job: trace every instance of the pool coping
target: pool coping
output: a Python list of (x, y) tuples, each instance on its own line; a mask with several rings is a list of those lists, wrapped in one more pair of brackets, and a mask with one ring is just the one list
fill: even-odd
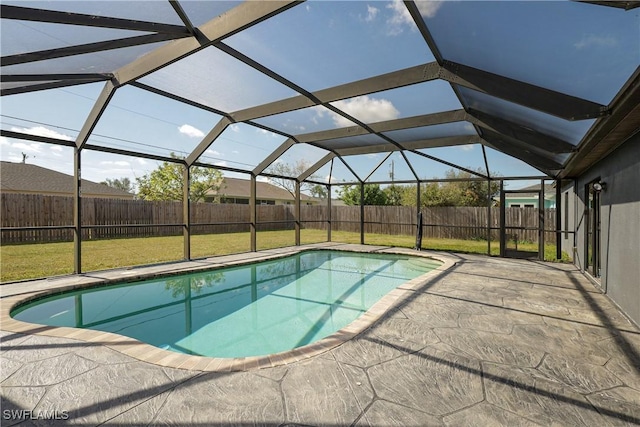
[[(71, 339), (104, 346), (135, 359), (163, 367), (210, 372), (248, 371), (291, 364), (323, 353), (337, 347), (355, 337), (369, 328), (385, 314), (411, 297), (418, 290), (456, 264), (454, 258), (428, 251), (418, 251), (404, 248), (347, 244), (316, 244), (211, 258), (130, 269), (118, 269), (84, 275), (65, 276), (44, 282), (50, 286), (0, 298), (0, 330), (14, 333), (38, 335)], [(262, 356), (231, 358), (220, 358), (189, 355), (162, 349), (119, 334), (80, 328), (48, 326), (25, 322), (11, 318), (10, 313), (17, 306), (33, 300), (63, 292), (90, 287), (106, 286), (122, 282), (164, 277), (191, 271), (207, 271), (280, 258), (311, 250), (331, 250), (353, 252), (399, 254), (433, 259), (443, 263), (429, 272), (402, 284), (385, 295), (362, 315), (345, 327), (319, 341), (288, 351)], [(42, 281), (20, 282), (27, 289), (30, 283), (39, 283), (42, 287)]]

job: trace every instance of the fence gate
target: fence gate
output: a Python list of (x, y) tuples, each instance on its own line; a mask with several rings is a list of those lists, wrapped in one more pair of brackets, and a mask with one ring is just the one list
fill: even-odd
[[(531, 190), (503, 190), (501, 194), (500, 209), (500, 253), (502, 257), (537, 259), (544, 260), (544, 206), (538, 205), (545, 202), (541, 191)], [(508, 201), (524, 197), (526, 192), (526, 199), (531, 200), (531, 195), (537, 194), (538, 206), (521, 203), (514, 203)], [(510, 206), (506, 207), (509, 202)]]

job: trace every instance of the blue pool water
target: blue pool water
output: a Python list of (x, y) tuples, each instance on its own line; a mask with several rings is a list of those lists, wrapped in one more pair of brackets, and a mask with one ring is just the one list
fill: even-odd
[(228, 268), (70, 292), (41, 299), (16, 308), (11, 315), (18, 320), (46, 325), (78, 327), (117, 333), (163, 348), (183, 353), (215, 357), (238, 357), (271, 354), (306, 345), (330, 335), (353, 321), (394, 288), (437, 267), (441, 263), (430, 259), (400, 255), (355, 253), (331, 251), (311, 251), (275, 260)]

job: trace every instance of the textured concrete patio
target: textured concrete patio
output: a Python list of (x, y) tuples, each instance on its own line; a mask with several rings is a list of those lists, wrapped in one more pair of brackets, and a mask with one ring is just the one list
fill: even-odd
[[(311, 358), (276, 367), (238, 372), (212, 373), (162, 367), (124, 355), (98, 342), (89, 343), (70, 339), (2, 332), (1, 361), (3, 426), (18, 425), (287, 425), (464, 426), (468, 425), (543, 426), (615, 426), (640, 424), (640, 332), (573, 266), (479, 256), (448, 254), (457, 264), (416, 290), (408, 301), (401, 302), (366, 331), (342, 345)], [(66, 411), (69, 420), (8, 420), (6, 409), (34, 410), (33, 417), (46, 411)]]

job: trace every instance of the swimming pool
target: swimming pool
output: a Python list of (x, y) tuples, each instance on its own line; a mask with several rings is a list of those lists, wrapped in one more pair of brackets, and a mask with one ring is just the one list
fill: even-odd
[(130, 283), (84, 289), (47, 297), (18, 306), (11, 313), (12, 317), (21, 321), (54, 326), (68, 326), (117, 333), (165, 349), (187, 354), (221, 358), (256, 356), (281, 352), (307, 345), (330, 335), (351, 323), (393, 289), (438, 267), (441, 263), (432, 259), (405, 255), (358, 253), (322, 250), (304, 252), (270, 261)]

